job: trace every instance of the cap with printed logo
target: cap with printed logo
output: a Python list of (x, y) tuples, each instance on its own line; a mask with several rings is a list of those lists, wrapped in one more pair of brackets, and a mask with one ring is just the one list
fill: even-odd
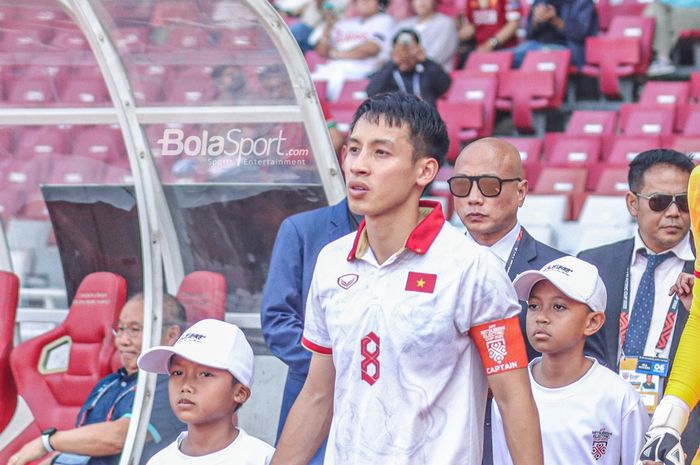
[(252, 348), (246, 339), (244, 334), (238, 326), (215, 319), (205, 319), (196, 323), (183, 333), (173, 346), (157, 346), (148, 350), (139, 357), (138, 366), (145, 371), (166, 375), (169, 371), (169, 360), (175, 354), (193, 362), (209, 367), (227, 370), (241, 383), (250, 388), (253, 382), (254, 364), (254, 356)]
[(528, 270), (518, 275), (513, 282), (519, 300), (527, 301), (533, 286), (540, 281), (548, 280), (558, 289), (571, 299), (584, 303), (593, 311), (604, 312), (606, 308), (607, 294), (605, 286), (599, 275), (597, 267), (580, 259), (570, 256), (565, 256), (548, 263), (539, 270)]

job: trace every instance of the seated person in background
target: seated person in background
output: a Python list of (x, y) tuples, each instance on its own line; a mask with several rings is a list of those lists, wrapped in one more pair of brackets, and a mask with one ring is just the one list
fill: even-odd
[(398, 91), (415, 95), (420, 97), (434, 106), (437, 99), (447, 91), (451, 83), (451, 79), (441, 66), (430, 59), (426, 58), (425, 53), (420, 44), (419, 37), (415, 31), (409, 29), (399, 30), (393, 40), (394, 45), (391, 56), (391, 61), (385, 64), (371, 79), (367, 88), (367, 94), (371, 97), (380, 93)]
[[(518, 298), (528, 303), (526, 321), (528, 338), (533, 347), (542, 353), (542, 357), (533, 359), (529, 365), (529, 373), (540, 420), (545, 464), (610, 465), (636, 465), (637, 456), (644, 442), (644, 434), (649, 424), (649, 416), (639, 394), (617, 374), (601, 365), (593, 358), (586, 357), (583, 350), (586, 339), (600, 330), (604, 323), (607, 298), (606, 288), (595, 266), (576, 258), (566, 256), (548, 263), (539, 271), (531, 270), (520, 273), (513, 282)], [(494, 464), (512, 464), (506, 443), (497, 400), (492, 406)]]
[(571, 63), (580, 68), (585, 63), (585, 41), (587, 37), (596, 35), (598, 31), (598, 20), (594, 2), (590, 0), (535, 0), (530, 12), (527, 27), (527, 40), (514, 48), (514, 67), (519, 68), (526, 54), (529, 50), (550, 49), (571, 49)]
[(346, 19), (336, 20), (331, 13), (327, 13), (326, 24), (321, 37), (316, 46), (316, 51), (320, 56), (329, 58), (328, 62), (318, 66), (312, 74), (314, 80), (328, 80), (327, 97), (330, 101), (335, 101), (339, 97), (344, 80), (363, 79), (379, 68), (383, 59), (388, 55), (388, 36), (394, 28), (394, 19), (382, 11), (387, 6), (387, 0), (355, 0), (355, 10), (359, 16)]
[(221, 103), (243, 103), (248, 93), (246, 83), (246, 79), (243, 73), (240, 65), (219, 65), (212, 69), (211, 76), (217, 90), (216, 99)]
[[(60, 431), (50, 427), (39, 437), (29, 442), (8, 461), (9, 465), (24, 465), (55, 451), (60, 453), (54, 457), (49, 457), (40, 464), (65, 464), (114, 465), (118, 464), (126, 436), (134, 397), (138, 370), (137, 359), (141, 351), (144, 308), (143, 294), (137, 294), (126, 302), (114, 327), (115, 343), (120, 356), (122, 368), (102, 379), (91, 392), (79, 413), (75, 429)], [(151, 423), (157, 427), (149, 426), (152, 438), (166, 438), (180, 425), (184, 427), (174, 416), (169, 408), (162, 410), (160, 406), (165, 384), (161, 382), (157, 387)], [(161, 344), (172, 344), (179, 336), (184, 320), (184, 310), (180, 311), (172, 296), (164, 295), (164, 319)], [(180, 317), (180, 321), (168, 319), (177, 315), (168, 314), (171, 310)], [(150, 448), (147, 443), (144, 453)]]
[(521, 16), (520, 11), (520, 5), (518, 0), (467, 0), (465, 14), (460, 19), (462, 23), (459, 27), (458, 36), (460, 41), (457, 67), (461, 69), (465, 64), (470, 52), (474, 50), (488, 52), (507, 47), (512, 47), (516, 45), (516, 34)]
[(453, 19), (435, 10), (437, 0), (412, 0), (411, 3), (416, 15), (398, 23), (397, 30), (412, 29), (417, 32), (428, 58), (439, 64), (448, 72), (452, 70), (458, 43), (456, 24)]
[(300, 2), (296, 0), (284, 1), (277, 0), (273, 5), (288, 15), (293, 16), (299, 16), (299, 21), (290, 25), (289, 29), (299, 45), (303, 53), (314, 49), (314, 44), (309, 40), (314, 29), (322, 25), (324, 20), (323, 10), (332, 10), (336, 16), (342, 15), (348, 3), (348, 0), (307, 0)]
[(170, 404), (179, 419), (187, 424), (187, 431), (180, 434), (178, 438), (149, 461), (149, 465), (171, 465), (196, 463), (238, 465), (268, 465), (275, 449), (262, 441), (249, 435), (236, 425), (235, 412), (250, 398), (254, 372), (254, 354), (242, 331), (237, 326), (218, 320), (206, 319), (196, 323), (183, 334), (173, 346), (162, 346), (149, 349), (138, 360), (139, 367), (145, 371), (169, 375)]
[(675, 67), (671, 62), (671, 52), (679, 37), (680, 30), (689, 29), (700, 29), (700, 0), (658, 0), (649, 4), (644, 11), (644, 15), (653, 17), (655, 21), (653, 48), (656, 55), (647, 72), (648, 76), (656, 76), (674, 73)]

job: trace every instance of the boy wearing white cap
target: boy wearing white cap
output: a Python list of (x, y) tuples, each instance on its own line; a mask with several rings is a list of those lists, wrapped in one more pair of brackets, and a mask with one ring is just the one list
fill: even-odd
[(150, 459), (148, 465), (196, 464), (217, 465), (268, 465), (274, 452), (274, 448), (260, 440), (248, 435), (235, 425), (234, 412), (250, 397), (254, 368), (254, 354), (242, 331), (236, 326), (219, 320), (207, 319), (195, 324), (186, 331), (173, 346), (158, 346), (150, 349), (139, 357), (138, 366), (145, 371), (169, 375), (169, 395), (171, 407), (177, 417), (188, 426), (188, 430), (180, 435), (176, 441)]
[[(539, 414), (544, 452), (544, 463), (552, 465), (570, 464), (623, 465), (634, 465), (644, 441), (644, 434), (649, 423), (647, 411), (638, 394), (629, 383), (610, 370), (598, 364), (595, 359), (584, 356), (583, 348), (587, 337), (596, 333), (605, 322), (606, 290), (596, 267), (577, 258), (566, 256), (550, 262), (538, 271), (532, 270), (521, 273), (513, 282), (518, 298), (528, 302), (526, 321), (527, 336), (532, 346), (543, 355), (528, 364), (533, 393)], [(503, 425), (497, 403), (493, 403), (493, 455), (495, 464), (512, 464), (505, 439)]]

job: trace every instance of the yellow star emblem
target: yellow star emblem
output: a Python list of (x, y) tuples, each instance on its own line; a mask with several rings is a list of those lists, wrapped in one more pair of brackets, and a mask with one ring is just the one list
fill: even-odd
[(421, 277), (416, 283), (417, 286), (422, 288), (423, 287), (425, 286), (426, 282)]

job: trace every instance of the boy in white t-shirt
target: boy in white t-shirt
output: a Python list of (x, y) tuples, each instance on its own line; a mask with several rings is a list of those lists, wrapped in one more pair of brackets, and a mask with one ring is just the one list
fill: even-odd
[[(635, 465), (649, 422), (647, 411), (636, 391), (618, 375), (599, 364), (595, 359), (584, 356), (583, 348), (586, 338), (597, 332), (605, 322), (606, 290), (596, 267), (579, 259), (567, 256), (550, 262), (538, 271), (532, 270), (519, 274), (513, 282), (518, 298), (528, 302), (526, 321), (527, 335), (531, 345), (543, 355), (528, 364), (533, 393), (539, 414), (544, 452), (544, 463), (549, 465), (584, 464), (609, 465)], [(495, 465), (512, 463), (506, 445), (502, 421), (496, 401), (493, 405), (493, 456)]]
[(173, 346), (160, 346), (152, 348), (139, 357), (138, 364), (142, 370), (162, 374), (169, 374), (169, 394), (171, 407), (177, 417), (188, 426), (188, 430), (180, 435), (176, 441), (151, 458), (147, 465), (171, 465), (186, 464), (219, 465), (268, 465), (275, 449), (263, 441), (246, 434), (242, 429), (237, 427), (234, 413), (250, 396), (254, 370), (254, 354), (242, 331), (235, 325), (212, 319), (206, 319), (195, 324), (186, 331)]

